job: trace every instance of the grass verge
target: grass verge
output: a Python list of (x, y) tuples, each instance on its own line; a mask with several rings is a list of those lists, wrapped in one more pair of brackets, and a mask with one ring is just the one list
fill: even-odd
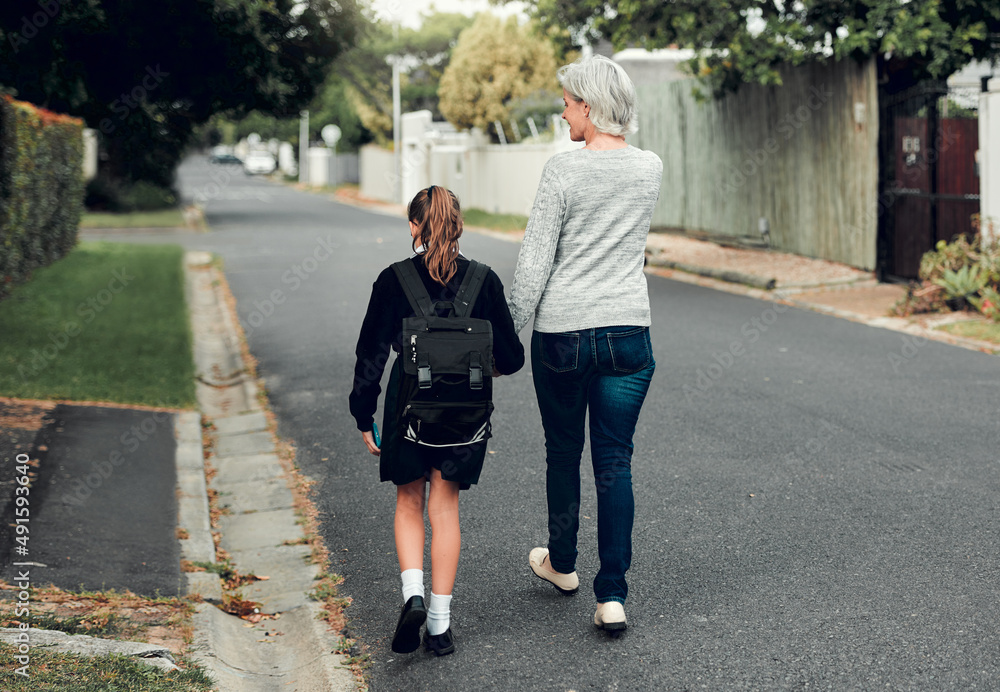
[(940, 326), (936, 328), (957, 336), (1000, 344), (1000, 323), (984, 319), (974, 319), (970, 320), (952, 323)]
[(181, 209), (168, 209), (159, 211), (124, 213), (96, 212), (84, 212), (80, 222), (80, 228), (174, 228), (187, 226)]
[(13, 672), (21, 666), (15, 657), (17, 653), (14, 646), (0, 644), (0, 667), (4, 672), (4, 690), (11, 692), (46, 690), (54, 692), (132, 692), (139, 690), (146, 692), (207, 692), (213, 689), (213, 682), (200, 668), (193, 668), (164, 672), (126, 656), (112, 655), (85, 657), (36, 649), (31, 650), (26, 677)]
[(79, 401), (100, 401), (177, 408), (192, 408), (195, 402), (194, 371), (180, 247), (105, 243), (81, 243), (68, 257), (37, 271), (29, 282), (15, 288), (0, 306), (0, 395), (25, 399), (55, 399)]
[[(22, 623), (32, 627), (120, 640), (148, 642), (169, 649), (181, 670), (166, 673), (128, 657), (116, 656), (85, 657), (53, 652), (37, 647), (30, 648), (26, 677), (15, 673), (24, 663), (14, 657), (21, 654), (12, 646), (0, 644), (0, 667), (3, 690), (61, 690), (77, 692), (113, 692), (133, 690), (197, 692), (212, 689), (212, 683), (203, 670), (185, 657), (184, 652), (194, 637), (190, 618), (195, 608), (190, 601), (176, 598), (146, 598), (127, 592), (68, 592), (52, 586), (31, 589), (29, 601), (0, 600), (0, 627), (17, 627)], [(16, 592), (20, 587), (0, 582), (2, 591)]]
[(478, 209), (471, 209), (463, 209), (463, 216), (465, 224), (469, 226), (476, 226), (501, 231), (524, 231), (529, 217), (515, 214), (494, 214)]

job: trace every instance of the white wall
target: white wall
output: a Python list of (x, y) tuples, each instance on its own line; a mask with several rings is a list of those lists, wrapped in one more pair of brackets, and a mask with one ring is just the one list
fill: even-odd
[(373, 199), (389, 202), (394, 201), (394, 184), (395, 180), (394, 165), (394, 156), (392, 152), (383, 149), (377, 145), (371, 144), (361, 148), (359, 165), (360, 191), (363, 196)]
[(561, 127), (554, 142), (500, 145), (490, 144), (488, 138), (476, 130), (466, 133), (441, 133), (432, 128), (430, 111), (419, 111), (403, 115), (400, 169), (401, 200), (393, 200), (394, 158), (392, 153), (371, 145), (362, 149), (360, 164), (361, 193), (367, 197), (406, 204), (420, 190), (432, 184), (444, 186), (456, 193), (463, 208), (477, 208), (494, 213), (529, 214), (544, 165), (556, 152), (582, 147), (569, 141), (568, 130)]
[[(983, 236), (989, 236), (992, 229), (992, 238), (997, 238), (1000, 233), (1000, 171), (1000, 78), (995, 78), (990, 81), (990, 92), (980, 94), (979, 117), (979, 135), (980, 199), (981, 215), (984, 221), (982, 228)], [(990, 218), (993, 222), (991, 229)]]
[(83, 174), (86, 182), (96, 177), (98, 168), (98, 143), (97, 130), (88, 128), (84, 128), (83, 133), (84, 156), (83, 159)]

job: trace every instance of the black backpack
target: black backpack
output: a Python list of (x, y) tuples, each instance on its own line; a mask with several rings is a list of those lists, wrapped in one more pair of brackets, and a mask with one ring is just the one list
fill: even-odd
[(405, 260), (391, 265), (416, 316), (402, 319), (403, 342), (401, 355), (403, 370), (397, 403), (401, 427), (400, 437), (418, 445), (441, 448), (458, 447), (483, 442), (491, 436), (493, 349), (492, 324), (487, 320), (470, 318), (470, 313), (490, 267), (472, 260), (454, 300), (450, 302), (433, 302), (411, 260)]

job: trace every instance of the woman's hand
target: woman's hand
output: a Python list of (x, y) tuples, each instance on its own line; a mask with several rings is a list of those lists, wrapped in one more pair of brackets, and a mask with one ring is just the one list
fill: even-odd
[(362, 433), (363, 439), (368, 451), (375, 456), (380, 456), (380, 448), (375, 443), (373, 431), (367, 431)]

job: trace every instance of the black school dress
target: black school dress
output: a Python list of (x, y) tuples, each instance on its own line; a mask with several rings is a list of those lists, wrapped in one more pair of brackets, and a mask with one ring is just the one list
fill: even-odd
[[(474, 445), (442, 449), (424, 447), (402, 439), (396, 407), (401, 371), (401, 321), (414, 313), (392, 268), (388, 266), (375, 281), (356, 349), (357, 357), (353, 387), (349, 399), (351, 413), (362, 433), (371, 430), (381, 388), (380, 383), (384, 369), (393, 351), (393, 362), (386, 394), (381, 432), (380, 479), (402, 485), (427, 476), (432, 468), (440, 469), (443, 479), (458, 482), (463, 490), (478, 482), (487, 450), (487, 440)], [(496, 368), (503, 376), (517, 372), (524, 365), (524, 349), (516, 333), (499, 277), (491, 270), (486, 277), (470, 316), (492, 322)], [(433, 301), (453, 301), (469, 266), (469, 260), (460, 256), (456, 273), (445, 287), (433, 281), (425, 265), (421, 254), (410, 258)]]

